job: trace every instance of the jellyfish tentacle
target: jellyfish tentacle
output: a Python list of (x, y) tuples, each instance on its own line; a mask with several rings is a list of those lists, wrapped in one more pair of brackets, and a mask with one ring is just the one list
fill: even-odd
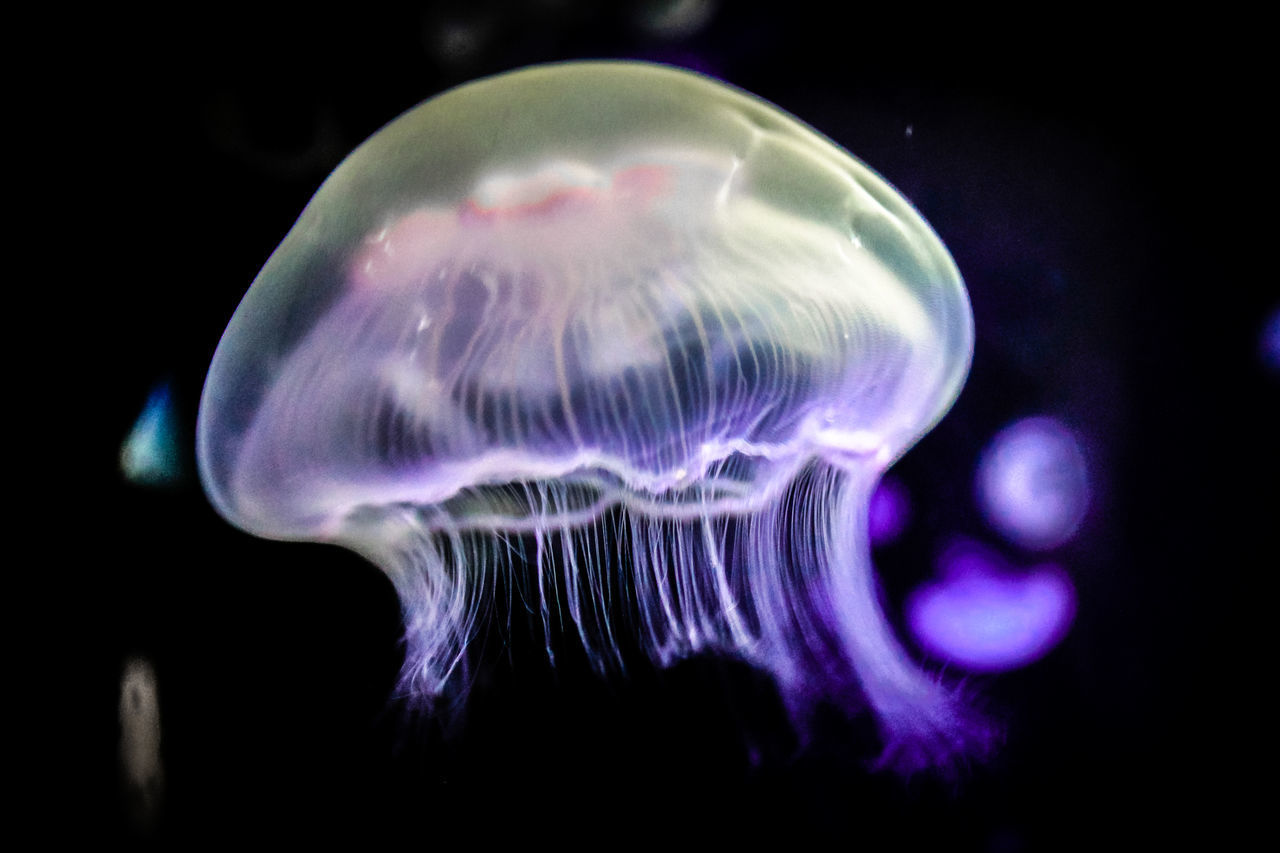
[(729, 647), (749, 658), (756, 644), (743, 618), (744, 606), (732, 589), (725, 563), (723, 538), (718, 539), (713, 531), (713, 523), (708, 514), (704, 512), (699, 522), (703, 538), (704, 550), (711, 572), (714, 585), (714, 597), (719, 605), (718, 613), (723, 618)]
[(670, 567), (663, 539), (663, 528), (659, 520), (631, 515), (632, 525), (634, 578), (645, 585), (637, 590), (641, 597), (641, 617), (649, 642), (651, 652), (660, 664), (665, 665), (681, 657), (679, 650), (679, 623), (670, 588)]
[(786, 536), (779, 523), (785, 518), (790, 499), (788, 494), (783, 494), (777, 505), (743, 518), (737, 565), (744, 574), (758, 628), (757, 650), (753, 656), (778, 679), (781, 695), (792, 704), (795, 717), (803, 716), (801, 697), (805, 695), (802, 659), (804, 655), (797, 648), (797, 637), (802, 635), (799, 614), (803, 604), (792, 591), (801, 589), (789, 583), (787, 561), (783, 555)]
[[(441, 696), (457, 670), (466, 668), (468, 645), (473, 637), (485, 585), (483, 574), (489, 570), (484, 560), (468, 559), (470, 550), (455, 530), (452, 534), (432, 534), (425, 531), (412, 519), (401, 519), (400, 523), (389, 522), (387, 526), (399, 526), (395, 534), (384, 534), (383, 540), (391, 544), (381, 553), (365, 555), (386, 567), (396, 589), (404, 612), (406, 656), (401, 678), (402, 689), (411, 700), (431, 703)], [(449, 542), (447, 550), (441, 547), (440, 535)], [(463, 573), (477, 575), (470, 583)]]
[[(560, 541), (564, 556), (563, 561), (565, 569), (565, 595), (571, 617), (583, 647), (596, 671), (603, 674), (606, 669), (606, 659), (588, 623), (588, 617), (593, 615), (593, 597), (589, 588), (592, 581), (589, 574), (589, 555), (581, 559), (576, 546), (578, 537), (567, 521), (562, 521), (560, 527)], [(586, 599), (586, 606), (584, 609), (584, 591)]]
[(957, 691), (919, 668), (897, 640), (879, 605), (876, 579), (871, 567), (867, 522), (870, 493), (862, 484), (875, 478), (849, 475), (840, 469), (830, 468), (829, 508), (825, 542), (813, 554), (821, 564), (818, 582), (827, 587), (822, 597), (861, 690), (881, 729), (885, 747), (876, 765), (908, 773), (932, 766), (945, 767), (966, 754), (984, 752), (992, 735), (989, 726), (961, 702)]
[(690, 523), (676, 521), (670, 523), (672, 531), (669, 541), (673, 543), (674, 567), (678, 599), (681, 603), (681, 638), (686, 644), (690, 654), (707, 647), (718, 633), (712, 626), (712, 615), (702, 601), (701, 565), (696, 562), (696, 551), (689, 530)]
[(547, 590), (548, 578), (554, 585), (554, 569), (553, 560), (547, 548), (546, 536), (545, 511), (547, 504), (547, 486), (540, 482), (536, 487), (537, 497), (535, 505), (544, 516), (543, 523), (538, 524), (534, 529), (535, 545), (534, 568), (538, 590), (539, 607), (544, 635), (544, 645), (550, 664), (555, 665), (555, 654), (552, 641), (551, 626), (552, 622), (550, 608), (551, 599)]
[(609, 538), (612, 528), (608, 523), (589, 527), (583, 533), (586, 559), (584, 563), (592, 611), (595, 621), (595, 635), (600, 639), (602, 660), (621, 669), (625, 669), (620, 647), (615, 636), (610, 609), (612, 598), (610, 577), (617, 565), (609, 562)]

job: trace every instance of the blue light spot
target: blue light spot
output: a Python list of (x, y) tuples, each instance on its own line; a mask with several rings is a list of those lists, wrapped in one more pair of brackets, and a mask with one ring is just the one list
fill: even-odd
[(131, 482), (147, 486), (170, 486), (182, 480), (182, 466), (178, 448), (176, 420), (170, 387), (166, 381), (153, 388), (142, 411), (121, 448), (120, 465), (125, 478)]

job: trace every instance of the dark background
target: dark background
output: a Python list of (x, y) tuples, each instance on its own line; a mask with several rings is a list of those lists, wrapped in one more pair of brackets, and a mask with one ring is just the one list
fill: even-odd
[[(645, 3), (546, 2), (425, 4), (414, 10), (238, 16), (211, 7), (147, 17), (105, 12), (52, 25), (45, 64), (68, 73), (24, 142), (40, 149), (31, 174), (44, 189), (34, 292), (52, 303), (51, 369), (25, 370), (58, 405), (21, 422), (41, 474), (43, 558), (31, 639), (57, 722), (30, 786), (48, 833), (156, 842), (347, 839), (576, 845), (700, 837), (763, 838), (765, 829), (878, 849), (1029, 850), (1214, 833), (1236, 822), (1210, 794), (1231, 785), (1225, 758), (1254, 760), (1257, 706), (1224, 664), (1225, 628), (1274, 554), (1250, 550), (1251, 532), (1276, 519), (1275, 378), (1261, 366), (1257, 338), (1280, 293), (1248, 213), (1256, 171), (1246, 155), (1256, 105), (1230, 100), (1231, 74), (1201, 58), (1208, 29), (1053, 11), (989, 21), (916, 14), (884, 20), (863, 11), (835, 20), (814, 3), (722, 3), (705, 27), (675, 38), (645, 28)], [(1015, 417), (1050, 413), (1082, 436), (1094, 495), (1082, 532), (1051, 556), (1069, 571), (1080, 596), (1076, 626), (1050, 657), (1021, 671), (973, 681), (984, 709), (1005, 726), (1004, 747), (954, 776), (904, 779), (867, 770), (874, 739), (864, 722), (820, 724), (808, 745), (794, 742), (768, 683), (729, 662), (703, 661), (601, 683), (571, 656), (553, 673), (527, 639), (489, 644), (470, 706), (451, 727), (408, 719), (389, 698), (400, 662), (398, 602), (380, 571), (338, 548), (258, 541), (226, 525), (205, 502), (194, 475), (193, 428), (204, 371), (234, 306), (321, 181), (350, 149), (402, 111), (462, 81), (539, 61), (600, 57), (662, 60), (704, 71), (775, 102), (856, 154), (907, 195), (950, 247), (971, 293), (978, 336), (971, 378), (953, 412), (894, 469), (914, 495), (914, 517), (904, 539), (876, 555), (891, 612), (956, 534), (995, 546), (1018, 566), (1035, 562), (987, 528), (971, 497), (975, 461), (992, 434)], [(132, 654), (151, 660), (158, 677), (166, 789), (158, 821), (145, 832), (129, 821), (117, 758), (119, 673)], [(187, 479), (165, 490), (126, 484), (118, 469), (119, 447), (153, 386), (172, 385)]]

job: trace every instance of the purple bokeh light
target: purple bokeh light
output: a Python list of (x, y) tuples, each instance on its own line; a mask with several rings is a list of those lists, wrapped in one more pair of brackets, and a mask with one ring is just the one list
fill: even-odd
[(917, 589), (907, 601), (907, 625), (919, 645), (933, 657), (974, 672), (997, 672), (1021, 667), (1040, 659), (1059, 643), (1069, 629), (1075, 614), (1075, 590), (1064, 569), (1047, 563), (1025, 571), (1012, 570), (994, 551), (964, 540), (949, 548), (939, 560), (939, 580)]
[(886, 476), (878, 485), (871, 498), (868, 523), (869, 538), (873, 546), (877, 546), (889, 544), (898, 538), (908, 525), (911, 514), (911, 505), (910, 496), (905, 486), (896, 477)]
[(1271, 314), (1264, 326), (1260, 343), (1261, 358), (1265, 366), (1271, 370), (1280, 373), (1280, 307), (1277, 307)]
[(1070, 540), (1078, 530), (1088, 507), (1090, 491), (1084, 455), (1074, 433), (1056, 419), (1041, 416), (1023, 419), (1004, 428), (985, 450), (979, 463), (976, 487), (978, 502), (991, 525), (1012, 542), (1030, 550), (1044, 550), (1056, 547)]

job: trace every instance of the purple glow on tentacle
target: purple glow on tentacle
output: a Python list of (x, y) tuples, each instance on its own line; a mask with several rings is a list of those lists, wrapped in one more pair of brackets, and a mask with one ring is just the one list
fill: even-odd
[(1044, 564), (1022, 572), (1010, 569), (994, 552), (964, 541), (951, 547), (940, 559), (940, 579), (917, 590), (907, 601), (908, 626), (918, 642), (931, 656), (974, 672), (996, 672), (1023, 667), (1043, 657), (1060, 642), (1070, 628), (1075, 612), (1075, 590), (1066, 573), (1056, 565)]
[[(918, 668), (896, 638), (880, 607), (877, 587), (864, 530), (857, 536), (842, 535), (834, 524), (829, 541), (816, 551), (815, 559), (828, 562), (831, 616), (864, 696), (879, 723), (885, 745), (879, 764), (907, 774), (932, 766), (946, 766), (957, 756), (985, 752), (995, 732), (963, 703), (958, 692)], [(832, 518), (853, 517), (858, 510), (865, 510), (867, 499), (851, 484), (841, 483)]]
[(909, 525), (911, 514), (911, 503), (909, 493), (901, 481), (891, 475), (883, 478), (873, 493), (870, 505), (868, 531), (872, 546), (886, 545), (896, 540)]
[(1091, 497), (1084, 455), (1073, 432), (1052, 417), (1032, 417), (1010, 424), (996, 436), (981, 457), (976, 485), (979, 503), (991, 525), (1012, 542), (1030, 550), (1047, 550), (1063, 544), (1075, 535), (1084, 518)]

